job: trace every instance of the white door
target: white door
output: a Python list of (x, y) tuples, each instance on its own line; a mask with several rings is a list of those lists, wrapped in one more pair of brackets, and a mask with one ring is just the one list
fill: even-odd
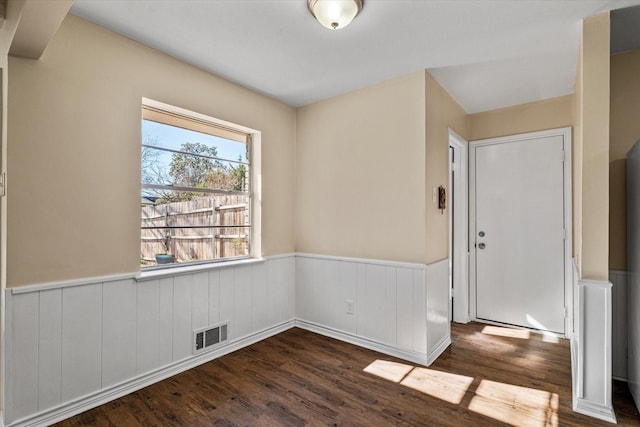
[(479, 146), (475, 147), (475, 228), (476, 318), (491, 321), (560, 333), (565, 332), (565, 249), (564, 138), (561, 134)]

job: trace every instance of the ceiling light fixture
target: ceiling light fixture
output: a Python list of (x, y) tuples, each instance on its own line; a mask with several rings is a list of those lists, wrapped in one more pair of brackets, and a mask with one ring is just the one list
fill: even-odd
[(349, 25), (354, 18), (362, 9), (364, 0), (307, 0), (308, 7), (312, 15), (325, 27), (331, 29), (340, 29)]

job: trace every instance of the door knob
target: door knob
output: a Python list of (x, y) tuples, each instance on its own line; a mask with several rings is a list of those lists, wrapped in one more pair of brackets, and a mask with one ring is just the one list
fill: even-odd
[(479, 243), (478, 246), (479, 249), (484, 249), (486, 247), (485, 243)]

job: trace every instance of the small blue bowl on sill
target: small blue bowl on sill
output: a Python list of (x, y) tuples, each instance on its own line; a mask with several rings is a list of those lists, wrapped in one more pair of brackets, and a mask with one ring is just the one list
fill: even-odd
[(156, 254), (155, 256), (156, 262), (158, 265), (163, 264), (167, 264), (172, 263), (174, 258), (173, 255), (167, 254)]

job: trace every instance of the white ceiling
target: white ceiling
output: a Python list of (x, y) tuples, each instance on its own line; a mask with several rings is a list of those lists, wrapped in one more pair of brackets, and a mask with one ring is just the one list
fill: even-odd
[(338, 31), (328, 30), (315, 21), (308, 11), (304, 0), (76, 0), (70, 12), (116, 32), (218, 75), (294, 106), (300, 106), (422, 69), (428, 69), (432, 74), (469, 114), (568, 94), (572, 92), (580, 39), (581, 19), (604, 11), (640, 4), (640, 0), (366, 0), (362, 11), (350, 26)]

